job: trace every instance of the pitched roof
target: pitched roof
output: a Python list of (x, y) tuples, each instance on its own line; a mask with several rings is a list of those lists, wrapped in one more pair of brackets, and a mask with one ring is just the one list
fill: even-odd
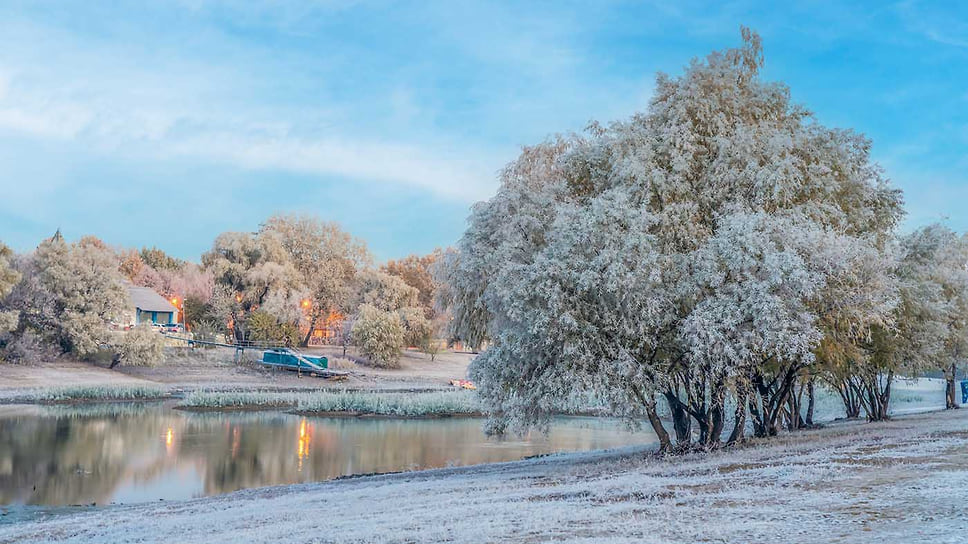
[(127, 287), (133, 306), (144, 311), (169, 312), (177, 312), (177, 309), (166, 299), (150, 288), (127, 285)]

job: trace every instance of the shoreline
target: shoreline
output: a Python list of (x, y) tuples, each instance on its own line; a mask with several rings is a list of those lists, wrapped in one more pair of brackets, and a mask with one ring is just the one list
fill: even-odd
[[(97, 508), (0, 526), (0, 542), (169, 542), (174, 535), (185, 544), (234, 541), (241, 537), (247, 542), (310, 541), (324, 537), (326, 542), (423, 542), (460, 541), (519, 542), (525, 533), (531, 541), (641, 541), (647, 534), (659, 541), (703, 541), (774, 542), (777, 535), (803, 543), (839, 541), (867, 542), (881, 531), (895, 541), (944, 541), (963, 526), (963, 512), (954, 507), (968, 498), (968, 410), (902, 415), (884, 423), (838, 422), (821, 429), (787, 433), (765, 440), (752, 440), (738, 448), (672, 457), (658, 456), (647, 446), (562, 454), (510, 462), (354, 477), (317, 483), (259, 488), (199, 499)], [(307, 508), (325, 508), (327, 516), (303, 516)], [(858, 516), (855, 505), (862, 505), (873, 514)], [(757, 504), (783, 504), (782, 508), (762, 509)], [(485, 518), (479, 505), (488, 504)]]

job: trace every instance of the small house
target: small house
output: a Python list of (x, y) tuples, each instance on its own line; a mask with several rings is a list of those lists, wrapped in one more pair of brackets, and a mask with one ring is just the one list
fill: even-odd
[(126, 321), (131, 325), (136, 325), (144, 323), (173, 324), (178, 322), (178, 310), (172, 303), (150, 288), (130, 285), (127, 286), (131, 305), (126, 313)]

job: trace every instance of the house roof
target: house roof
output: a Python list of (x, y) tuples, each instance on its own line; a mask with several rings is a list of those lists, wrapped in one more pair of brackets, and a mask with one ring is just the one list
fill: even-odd
[(167, 312), (177, 312), (177, 308), (166, 299), (150, 288), (127, 285), (127, 287), (133, 306), (144, 311)]

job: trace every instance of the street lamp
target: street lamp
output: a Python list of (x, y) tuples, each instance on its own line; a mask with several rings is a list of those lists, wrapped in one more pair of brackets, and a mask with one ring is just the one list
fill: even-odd
[(172, 305), (175, 306), (176, 310), (179, 310), (181, 313), (183, 327), (187, 332), (187, 318), (185, 314), (185, 307), (183, 302), (180, 306), (178, 297), (173, 297), (171, 300)]

